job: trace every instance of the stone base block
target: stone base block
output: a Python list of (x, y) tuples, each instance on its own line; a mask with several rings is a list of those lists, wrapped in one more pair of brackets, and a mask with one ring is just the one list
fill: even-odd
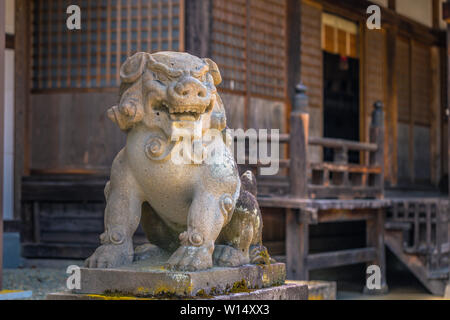
[(284, 284), (286, 276), (285, 263), (276, 263), (269, 265), (249, 265), (233, 268), (224, 268), (216, 267), (207, 270), (195, 272), (180, 272), (167, 270), (160, 266), (151, 265), (143, 261), (117, 269), (95, 269), (81, 268), (81, 290), (73, 290), (73, 293), (84, 294), (114, 294), (147, 297), (161, 297), (174, 296), (181, 297), (204, 296), (214, 296), (224, 294), (244, 292), (250, 289), (261, 289)]
[[(212, 297), (202, 296), (191, 297), (191, 299), (202, 300), (308, 300), (308, 286), (303, 284), (289, 283), (283, 285), (269, 288), (250, 290), (248, 292), (232, 293), (226, 295), (210, 296)], [(158, 300), (158, 298), (147, 298), (131, 296), (109, 295), (81, 294), (77, 294), (69, 292), (61, 292), (47, 295), (47, 300)]]
[(336, 300), (337, 290), (336, 282), (326, 281), (299, 281), (287, 280), (286, 283), (289, 284), (308, 285), (308, 300)]

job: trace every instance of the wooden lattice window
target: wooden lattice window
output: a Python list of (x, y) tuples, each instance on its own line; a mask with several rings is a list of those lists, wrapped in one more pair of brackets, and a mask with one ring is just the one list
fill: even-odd
[[(163, 50), (183, 51), (184, 47), (184, 36), (183, 32), (184, 18), (184, 0), (99, 0), (95, 1), (83, 0), (34, 0), (32, 8), (33, 30), (33, 89), (90, 88), (117, 87), (119, 80), (119, 65), (130, 55), (139, 51), (153, 52)], [(66, 10), (69, 5), (78, 5), (81, 10), (81, 30), (68, 30), (66, 26), (67, 15)]]
[(212, 56), (222, 70), (224, 82), (222, 88), (253, 95), (284, 99), (286, 86), (286, 46), (285, 42), (286, 28), (286, 2), (282, 0), (233, 0), (227, 1), (213, 0), (212, 49)]
[(213, 12), (212, 52), (213, 57), (215, 61), (220, 67), (223, 79), (222, 88), (238, 91), (246, 92), (246, 23), (247, 19), (246, 4), (246, 0), (233, 0), (225, 1), (213, 0)]
[(326, 13), (322, 13), (322, 48), (323, 50), (331, 53), (354, 58), (358, 58), (358, 49), (357, 45), (358, 33), (358, 25), (350, 20), (344, 19), (337, 16)]
[(431, 124), (431, 68), (431, 54), (429, 46), (415, 42), (412, 42), (411, 68), (412, 94), (412, 110), (413, 120), (415, 124), (430, 126)]

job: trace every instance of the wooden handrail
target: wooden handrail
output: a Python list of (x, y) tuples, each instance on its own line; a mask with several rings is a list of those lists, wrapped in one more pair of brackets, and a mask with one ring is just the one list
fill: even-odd
[(380, 166), (370, 166), (351, 164), (343, 164), (324, 162), (318, 163), (310, 163), (310, 168), (313, 170), (327, 170), (333, 172), (342, 172), (357, 173), (376, 174), (380, 174), (382, 170)]
[[(281, 143), (289, 143), (290, 141), (290, 134), (279, 134), (279, 139), (277, 140)], [(241, 136), (235, 135), (234, 138), (235, 141), (249, 140), (249, 137), (247, 136)], [(272, 137), (271, 134), (268, 134), (267, 136), (267, 140), (268, 142), (272, 141)], [(259, 137), (258, 135), (256, 140), (259, 141)]]
[(331, 138), (311, 137), (310, 136), (309, 141), (309, 145), (321, 146), (331, 148), (339, 148), (343, 149), (365, 151), (369, 151), (373, 152), (378, 150), (378, 145), (374, 143), (369, 143), (359, 142), (347, 140)]

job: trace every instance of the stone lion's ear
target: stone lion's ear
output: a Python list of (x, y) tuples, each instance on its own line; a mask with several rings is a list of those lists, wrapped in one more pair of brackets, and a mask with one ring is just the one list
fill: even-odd
[(210, 59), (208, 58), (204, 58), (203, 61), (209, 65), (209, 72), (213, 78), (215, 87), (216, 86), (218, 85), (222, 82), (222, 78), (218, 67), (216, 63)]
[(149, 54), (144, 52), (138, 52), (132, 56), (127, 59), (121, 67), (120, 71), (120, 75), (122, 82), (127, 83), (132, 83), (136, 81), (143, 73), (145, 69), (147, 62), (149, 58)]

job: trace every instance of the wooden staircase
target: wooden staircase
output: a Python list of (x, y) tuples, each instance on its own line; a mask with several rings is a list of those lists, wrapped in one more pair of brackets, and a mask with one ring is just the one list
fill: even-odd
[(385, 227), (385, 244), (408, 268), (425, 287), (434, 295), (444, 295), (447, 286), (449, 282), (450, 232), (450, 225), (449, 200), (444, 198), (409, 198), (405, 199), (393, 199), (391, 208), (387, 211)]

